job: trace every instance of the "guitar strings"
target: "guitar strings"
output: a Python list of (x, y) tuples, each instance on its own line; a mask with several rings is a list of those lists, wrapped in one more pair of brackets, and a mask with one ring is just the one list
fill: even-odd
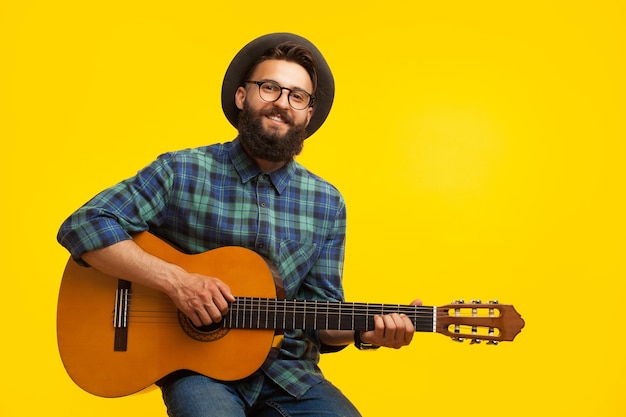
[[(263, 298), (238, 297), (236, 301), (231, 303), (229, 315), (236, 318), (243, 315), (242, 320), (252, 321), (254, 315), (270, 316), (281, 315), (280, 322), (288, 319), (281, 316), (288, 316), (290, 320), (303, 316), (299, 321), (305, 322), (305, 318), (317, 315), (334, 317), (339, 316), (349, 317), (353, 315), (366, 316), (370, 318), (376, 315), (395, 313), (404, 314), (413, 319), (414, 324), (428, 326), (433, 317), (433, 307), (425, 306), (359, 303), (323, 301), (306, 301)], [(133, 300), (129, 312), (129, 319), (135, 322), (154, 323), (178, 323), (178, 312), (168, 295), (155, 291), (144, 291), (138, 290), (130, 294), (128, 298)], [(437, 308), (436, 318), (452, 317), (487, 318), (497, 318), (498, 309), (499, 305), (480, 304), (482, 305), (459, 305), (443, 310)], [(489, 315), (477, 315), (477, 311), (490, 310)]]
[[(238, 297), (236, 301), (230, 304), (230, 309), (249, 309), (273, 311), (280, 308), (287, 308), (300, 313), (309, 310), (332, 313), (348, 313), (352, 311), (360, 313), (378, 314), (404, 313), (413, 315), (423, 313), (432, 316), (433, 306), (418, 306), (398, 304), (383, 304), (327, 301), (315, 301), (289, 300), (269, 298), (248, 298)], [(492, 310), (497, 313), (502, 305), (496, 304), (492, 305), (486, 304), (478, 305), (456, 305), (446, 308), (443, 313), (441, 307), (437, 307), (438, 316), (452, 315), (446, 312), (459, 310), (462, 314), (470, 310), (475, 310), (479, 311)], [(171, 300), (167, 295), (160, 293), (135, 292), (128, 296), (129, 300), (142, 300), (156, 301), (160, 305), (173, 305)]]

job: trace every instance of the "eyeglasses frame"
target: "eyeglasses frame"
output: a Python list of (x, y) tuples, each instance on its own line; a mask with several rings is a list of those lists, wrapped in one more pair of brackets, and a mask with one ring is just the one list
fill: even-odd
[[(313, 106), (315, 99), (315, 95), (311, 94), (304, 90), (299, 88), (295, 89), (284, 87), (272, 80), (258, 81), (248, 80), (243, 83), (248, 84), (257, 84), (259, 91), (259, 96), (262, 100), (266, 102), (271, 103), (278, 101), (282, 96), (283, 90), (287, 90), (289, 92), (287, 96), (289, 105), (295, 110), (304, 110), (308, 108)], [(275, 100), (271, 101), (265, 100), (261, 95), (261, 86), (266, 83), (271, 83), (276, 85), (281, 89), (279, 96)], [(296, 91), (307, 94), (310, 97), (309, 102), (304, 108), (300, 109), (296, 108), (291, 104), (290, 97), (292, 92)]]

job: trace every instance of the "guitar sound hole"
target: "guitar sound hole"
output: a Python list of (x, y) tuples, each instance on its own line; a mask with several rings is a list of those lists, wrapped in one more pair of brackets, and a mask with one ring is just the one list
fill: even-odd
[(217, 323), (207, 326), (195, 326), (187, 316), (179, 310), (178, 312), (178, 320), (182, 329), (186, 335), (195, 340), (203, 342), (211, 342), (216, 341), (224, 337), (229, 331), (229, 329), (221, 327), (221, 323)]
[(201, 332), (207, 333), (215, 331), (221, 328), (221, 325), (218, 323), (214, 323), (210, 325), (197, 326), (193, 325), (194, 324), (190, 322), (191, 325), (197, 330)]

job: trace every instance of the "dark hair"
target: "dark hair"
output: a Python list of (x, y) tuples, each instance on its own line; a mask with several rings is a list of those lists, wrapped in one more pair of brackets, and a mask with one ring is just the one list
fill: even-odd
[(248, 80), (251, 75), (258, 65), (264, 61), (273, 59), (289, 61), (301, 65), (307, 72), (312, 82), (313, 88), (313, 94), (315, 94), (318, 80), (317, 73), (317, 66), (312, 54), (308, 48), (298, 44), (290, 42), (285, 42), (267, 50), (255, 61), (246, 74), (244, 80)]

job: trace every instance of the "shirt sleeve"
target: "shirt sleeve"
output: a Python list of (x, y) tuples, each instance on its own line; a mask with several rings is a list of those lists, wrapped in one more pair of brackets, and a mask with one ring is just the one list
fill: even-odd
[(164, 154), (148, 166), (139, 171), (136, 175), (117, 184), (99, 193), (72, 214), (62, 223), (57, 236), (58, 242), (65, 247), (79, 264), (87, 266), (81, 258), (83, 254), (89, 251), (106, 247), (121, 241), (131, 239), (131, 234), (146, 230), (153, 224), (158, 224), (162, 221), (167, 207), (168, 195), (173, 179), (173, 171), (170, 165), (171, 154)]

